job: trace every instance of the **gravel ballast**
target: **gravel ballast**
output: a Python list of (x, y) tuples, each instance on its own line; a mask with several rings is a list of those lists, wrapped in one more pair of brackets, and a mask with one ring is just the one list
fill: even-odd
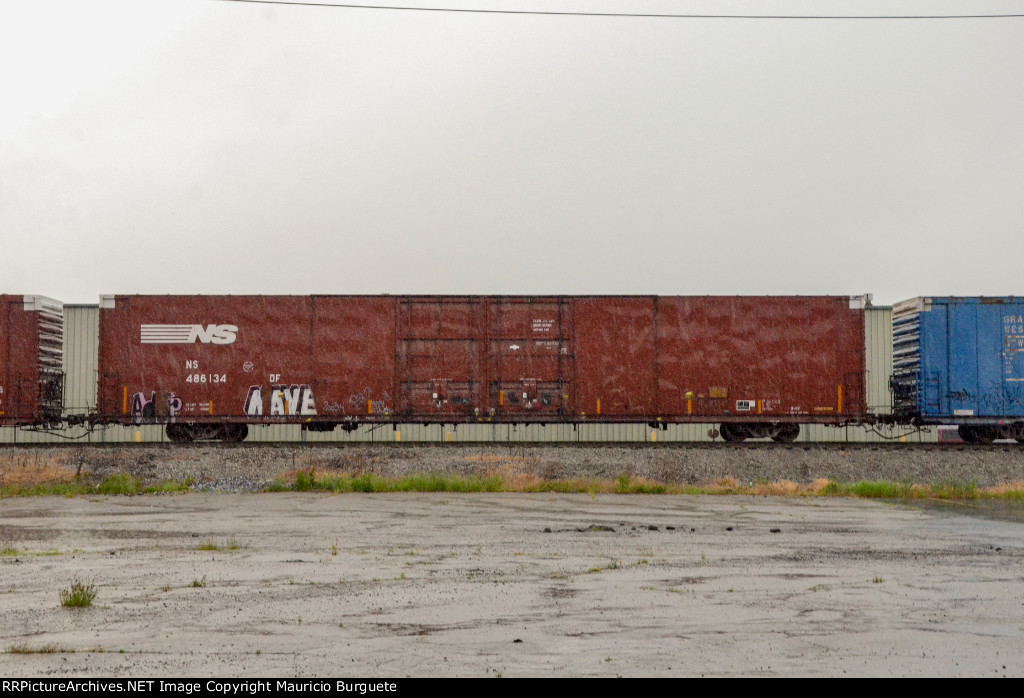
[(885, 481), (921, 483), (973, 483), (980, 487), (1024, 481), (1024, 449), (1008, 443), (989, 446), (901, 446), (807, 445), (779, 447), (770, 444), (670, 446), (507, 446), (486, 444), (478, 445), (383, 445), (99, 446), (41, 446), (0, 448), (0, 483), (11, 469), (45, 465), (101, 477), (122, 471), (141, 478), (145, 484), (191, 478), (199, 490), (250, 491), (261, 489), (281, 474), (313, 468), (320, 472), (371, 473), (387, 477), (398, 477), (415, 473), (531, 475), (546, 479), (614, 479), (623, 474), (662, 483), (700, 485), (730, 476), (743, 483), (787, 480), (804, 484), (823, 478), (842, 482)]

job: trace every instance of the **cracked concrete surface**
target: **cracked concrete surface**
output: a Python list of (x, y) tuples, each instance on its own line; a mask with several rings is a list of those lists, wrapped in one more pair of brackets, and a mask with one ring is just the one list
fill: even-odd
[[(995, 676), (1024, 674), (1024, 542), (1020, 523), (852, 499), (760, 497), (524, 494), (196, 494), (173, 496), (16, 498), (0, 500), (0, 667), (5, 676), (463, 676), (890, 675)], [(75, 579), (95, 584), (98, 595), (89, 609), (63, 608), (57, 595)]]

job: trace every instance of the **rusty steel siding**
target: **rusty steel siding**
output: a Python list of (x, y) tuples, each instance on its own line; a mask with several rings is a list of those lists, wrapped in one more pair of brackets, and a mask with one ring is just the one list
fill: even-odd
[[(122, 423), (138, 423), (148, 417), (174, 416), (180, 421), (244, 421), (258, 423), (341, 421), (354, 418), (387, 417), (395, 409), (396, 301), (388, 297), (148, 296), (117, 296), (112, 306), (100, 309), (100, 366), (98, 411), (102, 418)], [(152, 415), (138, 415), (139, 402), (145, 408), (152, 401)], [(164, 398), (153, 402), (154, 392)]]
[(398, 309), (398, 344), (397, 348), (398, 412), (403, 415), (431, 414), (451, 419), (468, 418), (483, 402), (481, 339), (483, 332), (483, 300), (477, 297), (402, 297)]
[(841, 372), (843, 389), (840, 415), (846, 420), (861, 420), (867, 412), (867, 399), (868, 383), (866, 375), (867, 370), (866, 337), (866, 315), (865, 308), (852, 308), (836, 302), (835, 321), (837, 328), (837, 341), (836, 354), (837, 368)]
[(32, 423), (37, 411), (38, 361), (36, 352), (32, 350), (35, 336), (33, 317), (24, 311), (23, 296), (0, 296), (0, 386), (4, 390), (0, 397), (0, 424), (9, 425)]
[(579, 412), (590, 419), (619, 421), (640, 416), (656, 415), (655, 392), (655, 297), (580, 297), (575, 300), (577, 392)]
[(575, 395), (572, 323), (574, 301), (570, 298), (523, 298), (499, 297), (488, 302), (486, 337), (488, 344), (486, 352), (487, 409), (498, 419), (531, 418), (540, 419), (553, 418), (559, 420), (572, 413)]
[(140, 423), (139, 410), (150, 404), (148, 417), (176, 416), (180, 421), (239, 420), (264, 423), (368, 421), (421, 422), (510, 421), (514, 422), (639, 421), (717, 422), (724, 419), (839, 422), (864, 413), (864, 310), (851, 309), (848, 297), (462, 296), (382, 296), (238, 297), (119, 296), (100, 310), (99, 415), (121, 423)]
[(658, 415), (669, 417), (680, 414), (691, 420), (737, 418), (748, 420), (837, 421), (864, 413), (864, 310), (851, 308), (848, 297), (659, 297), (658, 302)]
[(313, 388), (319, 416), (328, 421), (352, 418), (387, 417), (396, 410), (397, 387), (396, 383), (397, 299), (389, 297), (358, 297), (316, 296), (313, 300)]
[(52, 424), (60, 420), (63, 392), (63, 312), (61, 303), (41, 296), (24, 296), (2, 295), (0, 301), (0, 425), (33, 425)]
[(546, 420), (564, 415), (573, 398), (572, 382), (571, 299), (549, 297), (437, 297), (407, 296), (398, 300), (398, 341), (396, 352), (397, 413), (403, 416), (461, 420), (484, 419)]
[[(250, 430), (248, 442), (322, 442), (353, 443), (477, 441), (516, 442), (651, 442), (652, 430), (644, 423), (588, 423), (574, 426), (551, 418), (544, 424), (494, 424), (447, 426), (396, 421), (396, 430), (366, 425), (351, 433), (339, 429), (331, 433), (301, 432), (297, 424), (273, 424)], [(98, 306), (65, 306), (65, 406), (69, 414), (96, 412), (98, 332)], [(868, 377), (868, 410), (870, 414), (890, 412), (891, 398), (888, 385), (892, 362), (891, 307), (872, 306), (865, 310)], [(42, 432), (17, 431), (14, 427), (0, 428), (0, 443), (65, 442), (67, 438), (81, 438), (80, 442), (133, 442), (137, 431), (145, 443), (166, 441), (163, 426), (127, 426), (86, 431), (81, 427), (65, 430), (55, 437)], [(318, 324), (317, 371), (325, 374), (344, 362), (361, 361), (370, 368), (377, 361), (362, 349), (371, 337), (381, 336), (381, 345), (388, 344), (380, 325), (369, 325), (364, 335), (343, 332), (328, 341), (324, 330), (335, 336), (330, 325)], [(498, 298), (490, 309), (496, 319), (500, 311), (503, 338), (520, 337), (528, 325), (527, 315), (545, 301), (570, 306), (572, 297)], [(860, 427), (847, 429), (804, 423), (799, 441), (884, 441), (881, 437)], [(717, 425), (717, 420), (706, 416), (703, 421), (674, 425), (656, 433), (657, 443), (709, 440), (708, 431)], [(339, 309), (352, 308), (344, 324), (367, 323), (361, 302), (379, 303), (382, 309), (396, 302), (393, 297), (348, 297), (327, 296), (315, 298), (317, 303), (328, 302)], [(342, 393), (347, 415), (356, 409), (347, 399), (375, 384), (361, 378), (352, 378), (353, 389)], [(510, 367), (491, 375), (518, 376), (532, 373), (525, 365)], [(936, 441), (935, 430), (908, 434), (906, 441)], [(336, 342), (350, 343), (342, 356), (328, 361), (325, 357)], [(505, 418), (514, 419), (529, 410), (506, 403)], [(570, 314), (563, 310), (563, 332), (571, 338)], [(316, 391), (317, 405), (326, 417), (332, 417), (320, 400), (321, 391)], [(661, 366), (659, 386), (667, 384), (669, 373)], [(659, 323), (664, 322), (665, 305), (659, 303)], [(659, 365), (674, 357), (663, 352), (659, 357)], [(381, 350), (393, 368), (393, 353)], [(5, 341), (0, 338), (0, 354), (5, 350)], [(580, 411), (572, 407), (566, 419)], [(378, 411), (378, 402), (374, 398), (373, 410)], [(367, 376), (362, 369), (354, 374)], [(493, 344), (499, 335), (490, 337)], [(332, 381), (337, 375), (327, 374)]]
[[(275, 386), (285, 386), (293, 403), (305, 399), (304, 387), (310, 387), (314, 379), (313, 362), (312, 297), (148, 296), (117, 296), (112, 308), (100, 307), (100, 342), (99, 411), (102, 416), (124, 422), (138, 421), (132, 413), (139, 399), (147, 403), (156, 392), (162, 398), (152, 402), (156, 416), (167, 416), (167, 395), (180, 402), (175, 413), (183, 421), (245, 417), (250, 388), (257, 388), (264, 417), (269, 415)], [(155, 330), (158, 334), (143, 335), (143, 328), (195, 328), (182, 335), (172, 334), (178, 330)], [(295, 385), (297, 395), (289, 394)]]

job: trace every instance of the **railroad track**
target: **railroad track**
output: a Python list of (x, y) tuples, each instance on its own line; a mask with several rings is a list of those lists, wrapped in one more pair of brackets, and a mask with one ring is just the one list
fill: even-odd
[(214, 449), (222, 451), (254, 451), (295, 448), (303, 450), (358, 449), (399, 451), (426, 448), (457, 450), (492, 450), (525, 451), (542, 449), (582, 450), (624, 449), (657, 451), (694, 450), (730, 452), (757, 451), (896, 451), (924, 451), (977, 453), (1024, 451), (1024, 444), (1013, 441), (1002, 441), (989, 444), (924, 443), (920, 442), (802, 442), (784, 443), (769, 441), (760, 441), (737, 443), (711, 442), (494, 442), (473, 441), (457, 442), (426, 441), (414, 442), (303, 442), (299, 441), (228, 443), (212, 441), (186, 443), (148, 442), (137, 444), (118, 442), (99, 443), (95, 442), (10, 443), (0, 444), (0, 449), (59, 449), (71, 447), (93, 450), (138, 450), (153, 449), (187, 451)]

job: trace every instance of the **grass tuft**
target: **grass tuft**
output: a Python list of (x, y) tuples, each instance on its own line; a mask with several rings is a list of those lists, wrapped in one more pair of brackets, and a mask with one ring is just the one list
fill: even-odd
[(141, 479), (126, 473), (116, 473), (106, 477), (96, 486), (95, 491), (97, 494), (120, 495), (137, 494), (141, 491)]
[(92, 584), (86, 584), (77, 580), (72, 583), (71, 588), (60, 590), (60, 597), (61, 605), (67, 607), (87, 607), (91, 605), (96, 596), (96, 587)]
[(58, 472), (54, 473), (47, 472), (42, 476), (48, 479), (35, 479), (24, 477), (13, 479), (5, 477), (0, 488), (0, 497), (27, 496), (68, 496), (99, 494), (108, 495), (163, 494), (179, 493), (190, 491), (194, 483), (190, 477), (180, 480), (169, 480), (151, 485), (143, 486), (140, 478), (126, 473), (117, 473), (107, 476), (98, 482), (90, 484), (84, 479), (78, 479), (72, 474)]
[(650, 481), (624, 473), (613, 480), (601, 480), (594, 478), (577, 478), (569, 480), (548, 480), (529, 473), (517, 472), (506, 464), (492, 472), (479, 476), (420, 473), (397, 478), (387, 478), (366, 472), (355, 475), (342, 472), (320, 472), (315, 469), (295, 471), (283, 475), (266, 487), (266, 491), (370, 492), (544, 492), (588, 494), (593, 498), (599, 493), (636, 494), (733, 495), (802, 497), (809, 496), (834, 496), (899, 499), (914, 498), (949, 499), (995, 499), (1024, 500), (1024, 482), (1007, 483), (990, 488), (979, 488), (976, 483), (941, 482), (929, 484), (914, 484), (909, 482), (869, 481), (846, 483), (821, 478), (803, 486), (791, 481), (742, 483), (734, 477), (722, 477), (703, 485), (664, 484)]
[(187, 477), (181, 480), (166, 480), (156, 484), (147, 486), (143, 488), (142, 492), (148, 494), (176, 494), (190, 492), (195, 484), (193, 478)]
[(44, 654), (67, 653), (74, 653), (75, 649), (66, 649), (54, 643), (33, 647), (24, 642), (20, 644), (10, 646), (7, 651), (11, 654)]
[(374, 493), (385, 492), (492, 492), (505, 491), (502, 481), (498, 477), (490, 476), (483, 477), (450, 475), (435, 473), (418, 473), (398, 478), (387, 478), (371, 473), (363, 473), (354, 476), (346, 473), (318, 473), (315, 468), (307, 471), (298, 471), (293, 474), (289, 483), (286, 475), (284, 480), (280, 478), (266, 488), (270, 491), (289, 491), (356, 492)]
[(213, 540), (207, 540), (202, 542), (196, 549), (199, 551), (230, 551), (239, 550), (241, 547), (237, 540), (232, 537), (225, 542), (223, 545)]

